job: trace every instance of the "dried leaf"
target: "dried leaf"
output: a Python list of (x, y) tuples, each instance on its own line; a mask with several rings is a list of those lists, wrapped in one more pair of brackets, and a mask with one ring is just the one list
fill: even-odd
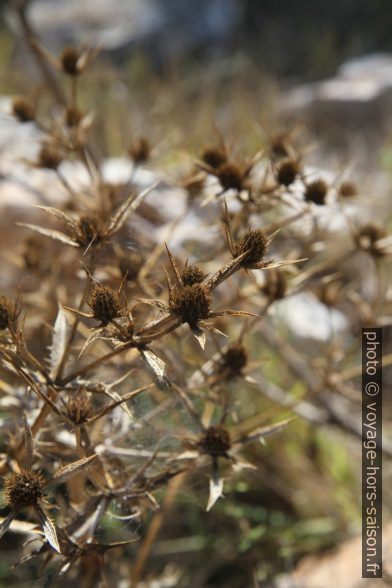
[(238, 442), (236, 443), (245, 444), (255, 441), (259, 439), (264, 439), (264, 438), (280, 431), (284, 428), (291, 422), (293, 421), (295, 417), (293, 417), (283, 421), (264, 427), (255, 430), (238, 440)]
[(209, 511), (219, 498), (223, 496), (223, 480), (220, 475), (218, 465), (216, 462), (213, 465), (213, 469), (212, 474), (210, 478), (209, 493), (209, 497), (206, 509), (207, 513)]
[(165, 378), (165, 374), (166, 366), (163, 360), (161, 359), (150, 350), (148, 349), (140, 349), (140, 352), (146, 360), (158, 378), (163, 379)]
[(154, 385), (149, 385), (137, 389), (130, 392), (126, 394), (119, 400), (111, 404), (104, 407), (92, 417), (86, 422), (88, 423), (94, 422), (104, 416), (118, 406), (131, 399), (138, 395), (144, 391), (152, 387)]
[(75, 220), (71, 217), (62, 211), (58, 209), (51, 207), (39, 205), (34, 205), (34, 207), (42, 210), (46, 212), (58, 220), (66, 226), (73, 230), (77, 229), (77, 224)]
[(17, 515), (18, 513), (17, 511), (13, 510), (6, 516), (0, 524), (0, 538), (4, 535), (9, 528), (12, 522)]
[(26, 470), (31, 471), (33, 459), (33, 441), (32, 432), (27, 420), (26, 415), (23, 415), (25, 434), (25, 438), (26, 460)]
[(195, 337), (203, 350), (205, 349), (206, 339), (206, 335), (204, 331), (200, 328), (196, 326), (192, 326), (191, 329), (192, 333)]
[(44, 228), (33, 224), (25, 223), (18, 222), (17, 225), (23, 227), (28, 228), (38, 233), (74, 247), (79, 247), (79, 244), (73, 240), (65, 234), (59, 231)]
[(225, 280), (232, 274), (236, 271), (241, 262), (245, 257), (248, 253), (247, 251), (239, 256), (231, 260), (216, 272), (207, 280), (206, 284), (209, 289), (212, 290)]
[(53, 522), (40, 505), (37, 505), (36, 509), (43, 529), (44, 535), (49, 544), (59, 553), (61, 553), (61, 551), (57, 536), (56, 528)]
[(62, 360), (67, 344), (69, 329), (69, 324), (65, 313), (62, 307), (60, 305), (54, 326), (52, 338), (52, 342), (49, 349), (50, 351), (49, 364), (50, 362), (51, 377), (55, 374)]
[(98, 457), (96, 453), (94, 455), (87, 457), (81, 459), (77, 461), (67, 465), (59, 469), (52, 477), (49, 484), (62, 482), (79, 473), (85, 469)]

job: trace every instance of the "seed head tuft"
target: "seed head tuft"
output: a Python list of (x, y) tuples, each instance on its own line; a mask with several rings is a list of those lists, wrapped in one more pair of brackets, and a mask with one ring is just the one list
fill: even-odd
[(93, 413), (93, 409), (90, 398), (84, 393), (81, 393), (77, 395), (69, 398), (66, 409), (66, 414), (69, 419), (76, 425), (82, 424), (88, 421), (91, 417)]
[(12, 101), (12, 112), (15, 118), (20, 122), (24, 123), (32, 121), (35, 119), (35, 110), (33, 105), (31, 101), (27, 98), (23, 96), (15, 96)]
[(194, 264), (185, 267), (182, 271), (180, 276), (184, 286), (191, 286), (195, 284), (203, 282), (207, 275), (203, 269), (199, 264)]
[(295, 180), (299, 172), (299, 167), (298, 163), (294, 160), (289, 159), (285, 159), (278, 165), (276, 177), (279, 184), (287, 187), (291, 185)]
[(227, 156), (223, 148), (219, 146), (209, 146), (204, 149), (201, 156), (202, 161), (214, 169), (218, 168), (227, 161)]
[(383, 227), (374, 223), (369, 223), (362, 226), (356, 234), (354, 238), (357, 246), (359, 250), (365, 251), (376, 257), (380, 257), (384, 255), (384, 249), (379, 245), (378, 241), (386, 237), (387, 233)]
[(231, 447), (231, 441), (229, 433), (223, 425), (211, 425), (203, 434), (198, 443), (198, 445), (203, 452), (215, 457), (219, 456), (223, 457), (227, 457), (227, 453)]
[(232, 162), (226, 161), (219, 166), (216, 171), (216, 174), (219, 179), (221, 185), (224, 190), (235, 189), (233, 190), (241, 191), (244, 187), (244, 180), (243, 173), (240, 167), (236, 164)]
[(220, 365), (220, 370), (222, 371), (230, 377), (234, 377), (235, 375), (239, 375), (246, 365), (248, 360), (248, 356), (245, 348), (242, 344), (238, 343), (230, 346), (222, 355)]
[(74, 47), (67, 47), (63, 49), (63, 50), (60, 56), (60, 60), (61, 66), (63, 70), (67, 75), (74, 76), (78, 75), (80, 73), (80, 69), (78, 66), (78, 62), (80, 58), (80, 52)]
[(78, 220), (78, 230), (75, 236), (75, 240), (83, 247), (87, 246), (91, 244), (92, 241), (94, 245), (99, 243), (101, 239), (101, 223), (99, 219), (95, 215), (86, 213), (81, 215)]
[(42, 498), (45, 494), (45, 481), (41, 474), (33, 472), (22, 470), (21, 473), (13, 473), (5, 476), (4, 483), (4, 494), (7, 502), (13, 509), (18, 510), (28, 506), (34, 506), (40, 498)]
[(142, 164), (146, 162), (150, 159), (151, 153), (151, 146), (148, 140), (144, 137), (140, 136), (141, 137), (135, 137), (128, 148), (129, 155), (135, 164)]
[(285, 276), (283, 272), (278, 270), (270, 270), (267, 274), (267, 278), (265, 283), (262, 288), (262, 292), (267, 296), (270, 301), (278, 300), (284, 298), (287, 288), (287, 284)]
[(339, 191), (339, 195), (344, 198), (349, 198), (357, 195), (358, 194), (358, 190), (356, 185), (353, 182), (345, 181), (340, 185)]
[(88, 304), (92, 311), (94, 318), (100, 321), (103, 326), (107, 325), (112, 320), (119, 317), (121, 310), (119, 296), (114, 290), (109, 287), (99, 284), (94, 283), (92, 292)]
[(306, 186), (305, 197), (306, 201), (314, 203), (318, 205), (324, 205), (326, 196), (328, 191), (328, 186), (326, 182), (322, 179), (318, 179), (310, 183)]
[(170, 302), (170, 306), (172, 313), (178, 316), (183, 323), (187, 323), (192, 326), (195, 326), (199, 320), (207, 318), (210, 311), (212, 302), (209, 290), (203, 284), (195, 283), (194, 284), (181, 287), (177, 287), (173, 290)]
[(44, 144), (41, 148), (39, 155), (38, 162), (38, 166), (42, 168), (54, 170), (58, 168), (62, 160), (62, 155), (58, 149), (52, 145)]
[(242, 236), (235, 247), (234, 256), (236, 257), (248, 251), (248, 253), (241, 262), (241, 266), (245, 268), (249, 268), (262, 260), (267, 251), (269, 243), (268, 238), (262, 229), (248, 229)]

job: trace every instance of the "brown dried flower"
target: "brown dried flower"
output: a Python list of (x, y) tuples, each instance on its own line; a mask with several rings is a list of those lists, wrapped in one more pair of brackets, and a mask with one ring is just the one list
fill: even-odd
[(380, 257), (386, 255), (386, 250), (379, 242), (387, 236), (386, 230), (380, 225), (373, 223), (369, 223), (364, 225), (355, 233), (354, 238), (356, 245), (360, 250), (365, 251), (376, 257)]
[(55, 146), (48, 144), (43, 144), (39, 153), (37, 164), (37, 166), (43, 168), (53, 170), (57, 169), (62, 161), (63, 157), (61, 153)]
[(186, 265), (182, 271), (181, 270), (180, 277), (182, 282), (184, 286), (190, 286), (194, 284), (200, 283), (204, 281), (207, 275), (203, 268), (198, 264), (194, 264), (190, 265)]
[(67, 75), (74, 76), (78, 75), (80, 72), (80, 61), (81, 55), (80, 51), (76, 48), (70, 46), (63, 49), (59, 59), (62, 69)]
[(27, 98), (23, 96), (15, 96), (12, 101), (12, 112), (15, 117), (20, 122), (24, 123), (33, 121), (35, 118), (35, 109), (33, 103)]
[(119, 317), (121, 313), (120, 297), (119, 292), (115, 291), (111, 288), (94, 282), (92, 290), (88, 304), (92, 311), (93, 316), (96, 320), (100, 321), (101, 325), (105, 326), (112, 320)]
[(328, 192), (328, 186), (326, 182), (322, 179), (318, 179), (306, 185), (305, 194), (305, 200), (308, 202), (312, 202), (318, 205), (324, 205), (326, 196)]
[(243, 268), (250, 269), (256, 264), (260, 263), (267, 252), (269, 245), (269, 239), (262, 229), (247, 229), (240, 239), (235, 245), (234, 252), (234, 257), (237, 257), (245, 253), (247, 253), (240, 264)]
[(19, 473), (12, 473), (5, 476), (4, 483), (4, 493), (7, 503), (12, 509), (19, 510), (29, 506), (33, 506), (37, 504), (37, 501), (45, 495), (45, 481), (41, 474), (30, 471), (23, 470)]
[(296, 179), (300, 171), (299, 163), (295, 160), (289, 159), (285, 159), (279, 163), (276, 170), (276, 179), (279, 184), (287, 187), (291, 185)]
[(178, 287), (178, 286), (173, 289), (170, 303), (170, 309), (173, 314), (179, 317), (182, 323), (187, 323), (191, 326), (195, 326), (201, 320), (207, 318), (210, 312), (212, 303), (210, 292), (205, 285), (199, 283), (195, 283), (188, 286)]
[(197, 444), (201, 451), (208, 454), (213, 457), (228, 457), (228, 452), (231, 447), (231, 441), (229, 431), (222, 425), (210, 425), (203, 433)]
[(134, 137), (128, 149), (129, 155), (133, 161), (137, 165), (142, 164), (146, 162), (150, 159), (152, 149), (150, 143), (144, 136), (138, 136)]

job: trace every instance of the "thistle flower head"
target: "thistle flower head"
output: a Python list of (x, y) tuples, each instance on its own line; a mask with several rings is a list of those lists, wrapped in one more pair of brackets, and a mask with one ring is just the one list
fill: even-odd
[(294, 182), (300, 170), (299, 166), (297, 161), (290, 159), (285, 159), (280, 162), (277, 168), (276, 175), (277, 182), (281, 185), (288, 187)]
[(69, 398), (66, 409), (66, 415), (75, 425), (79, 425), (84, 423), (88, 421), (91, 417), (93, 413), (93, 409), (90, 398), (86, 394), (81, 393)]
[(210, 293), (205, 285), (198, 283), (193, 283), (195, 284), (184, 286), (177, 286), (173, 291), (171, 296), (170, 305), (171, 312), (179, 317), (182, 322), (194, 326), (201, 320), (207, 318), (211, 309), (212, 302)]
[(78, 228), (77, 233), (75, 236), (75, 240), (83, 247), (90, 245), (93, 241), (93, 244), (97, 244), (101, 241), (101, 236), (100, 232), (102, 228), (102, 224), (99, 218), (92, 214), (87, 213), (80, 215), (78, 221)]
[(339, 195), (344, 198), (349, 198), (357, 195), (358, 194), (358, 190), (356, 185), (352, 182), (348, 181), (343, 181), (339, 188)]
[(41, 474), (23, 470), (19, 473), (13, 473), (6, 476), (4, 480), (4, 494), (8, 505), (14, 509), (18, 510), (28, 506), (33, 506), (37, 504), (37, 501), (45, 495), (45, 481)]
[(151, 146), (149, 142), (146, 138), (141, 136), (136, 136), (132, 141), (128, 149), (129, 155), (135, 164), (142, 164), (146, 162), (150, 159), (151, 153)]
[(78, 62), (80, 58), (81, 54), (80, 54), (79, 50), (74, 47), (65, 47), (62, 52), (60, 56), (60, 62), (62, 70), (68, 75), (74, 76), (80, 73), (80, 69), (78, 66)]
[(11, 108), (12, 106), (12, 114), (18, 121), (23, 123), (33, 121), (35, 118), (35, 111), (34, 106), (31, 101), (27, 98), (23, 96), (17, 96), (13, 98)]
[(99, 284), (94, 283), (93, 288), (88, 304), (92, 311), (93, 317), (97, 320), (104, 326), (108, 324), (112, 320), (118, 317), (121, 311), (119, 294), (109, 287)]
[(270, 301), (278, 300), (284, 298), (287, 290), (287, 282), (285, 276), (283, 272), (278, 270), (270, 270), (267, 274), (266, 281), (262, 288), (262, 292), (267, 296)]
[(217, 168), (216, 173), (221, 185), (224, 190), (235, 189), (233, 190), (241, 191), (244, 187), (244, 176), (243, 172), (239, 166), (233, 162), (226, 161)]
[(268, 249), (269, 241), (267, 236), (262, 229), (248, 229), (242, 236), (235, 246), (234, 256), (236, 257), (247, 252), (247, 254), (241, 262), (241, 267), (248, 268), (262, 260)]
[(225, 151), (222, 146), (207, 146), (202, 153), (201, 157), (202, 161), (208, 165), (212, 168), (216, 169), (218, 168), (227, 161), (227, 155)]
[(322, 179), (318, 179), (310, 183), (306, 186), (305, 195), (305, 201), (312, 202), (318, 205), (324, 205), (326, 196), (328, 191), (328, 186), (326, 182)]
[(57, 169), (60, 164), (62, 160), (62, 155), (58, 149), (54, 146), (49, 144), (43, 144), (39, 153), (38, 162), (38, 166), (45, 169), (49, 169), (53, 170)]
[(198, 445), (202, 452), (206, 453), (214, 457), (227, 457), (227, 454), (231, 447), (231, 439), (228, 430), (222, 425), (211, 425), (206, 430), (198, 441)]
[(206, 274), (202, 267), (198, 264), (193, 264), (191, 265), (187, 265), (181, 272), (180, 277), (182, 282), (184, 286), (191, 286), (194, 284), (201, 283), (206, 278)]
[(378, 241), (386, 237), (387, 233), (383, 227), (374, 223), (367, 223), (360, 228), (354, 237), (356, 244), (359, 250), (365, 251), (377, 257), (378, 256), (380, 257), (384, 255), (383, 248), (379, 245)]
[(232, 345), (222, 354), (220, 366), (221, 370), (232, 375), (240, 374), (245, 367), (248, 360), (248, 356), (245, 347), (241, 343), (237, 343)]

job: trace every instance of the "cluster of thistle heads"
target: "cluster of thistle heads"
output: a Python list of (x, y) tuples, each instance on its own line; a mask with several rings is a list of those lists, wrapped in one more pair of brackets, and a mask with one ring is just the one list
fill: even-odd
[[(93, 51), (67, 47), (57, 59), (35, 42), (35, 57), (44, 69), (52, 104), (49, 114), (24, 95), (12, 99), (12, 114), (20, 124), (36, 125), (42, 137), (37, 159), (27, 164), (45, 170), (51, 183), (63, 194), (61, 205), (50, 206), (51, 191), (34, 212), (34, 222), (19, 222), (20, 245), (15, 252), (14, 292), (0, 298), (0, 351), (4, 405), (1, 418), (2, 438), (1, 472), (5, 503), (0, 535), (23, 524), (26, 538), (35, 537), (27, 552), (51, 570), (51, 582), (62, 577), (80, 578), (84, 561), (95, 561), (97, 577), (111, 567), (105, 552), (120, 547), (133, 558), (129, 573), (136, 586), (146, 561), (140, 548), (146, 536), (138, 530), (150, 512), (161, 512), (166, 493), (191, 492), (195, 476), (204, 480), (197, 508), (210, 510), (223, 494), (225, 482), (254, 467), (247, 459), (247, 449), (284, 428), (294, 415), (318, 424), (337, 419), (325, 396), (339, 401), (342, 393), (340, 380), (329, 377), (343, 362), (339, 335), (325, 343), (322, 363), (313, 364), (285, 339), (273, 319), (286, 298), (306, 293), (327, 307), (347, 314), (348, 328), (354, 334), (363, 323), (379, 321), (374, 303), (364, 295), (361, 272), (353, 273), (353, 262), (371, 264), (380, 281), (377, 302), (383, 304), (381, 267), (389, 255), (387, 229), (373, 221), (359, 222), (347, 214), (347, 205), (361, 211), (361, 191), (350, 179), (332, 179), (308, 170), (299, 138), (289, 132), (264, 137), (255, 156), (239, 156), (218, 134), (175, 179), (168, 180), (147, 137), (132, 137), (126, 155), (133, 170), (128, 180), (113, 184), (105, 180), (93, 136), (95, 118), (79, 104), (79, 83), (95, 56)], [(278, 354), (280, 368), (305, 387), (304, 397), (298, 400), (276, 383), (271, 386), (263, 371), (269, 353)], [(64, 162), (76, 162), (84, 168), (88, 181), (77, 188), (65, 171)], [(166, 208), (165, 197), (172, 190), (185, 206), (180, 216)], [(344, 237), (328, 232), (328, 214), (344, 219)], [(139, 170), (149, 168), (156, 179), (142, 189), (137, 181)], [(198, 218), (198, 229), (190, 223), (186, 240), (174, 239), (180, 225), (188, 226), (190, 216)], [(112, 526), (110, 536), (102, 531), (112, 519), (127, 521), (127, 537), (121, 527)], [(266, 416), (263, 411), (265, 397), (275, 409)], [(356, 312), (346, 312), (345, 305), (349, 298)]]

